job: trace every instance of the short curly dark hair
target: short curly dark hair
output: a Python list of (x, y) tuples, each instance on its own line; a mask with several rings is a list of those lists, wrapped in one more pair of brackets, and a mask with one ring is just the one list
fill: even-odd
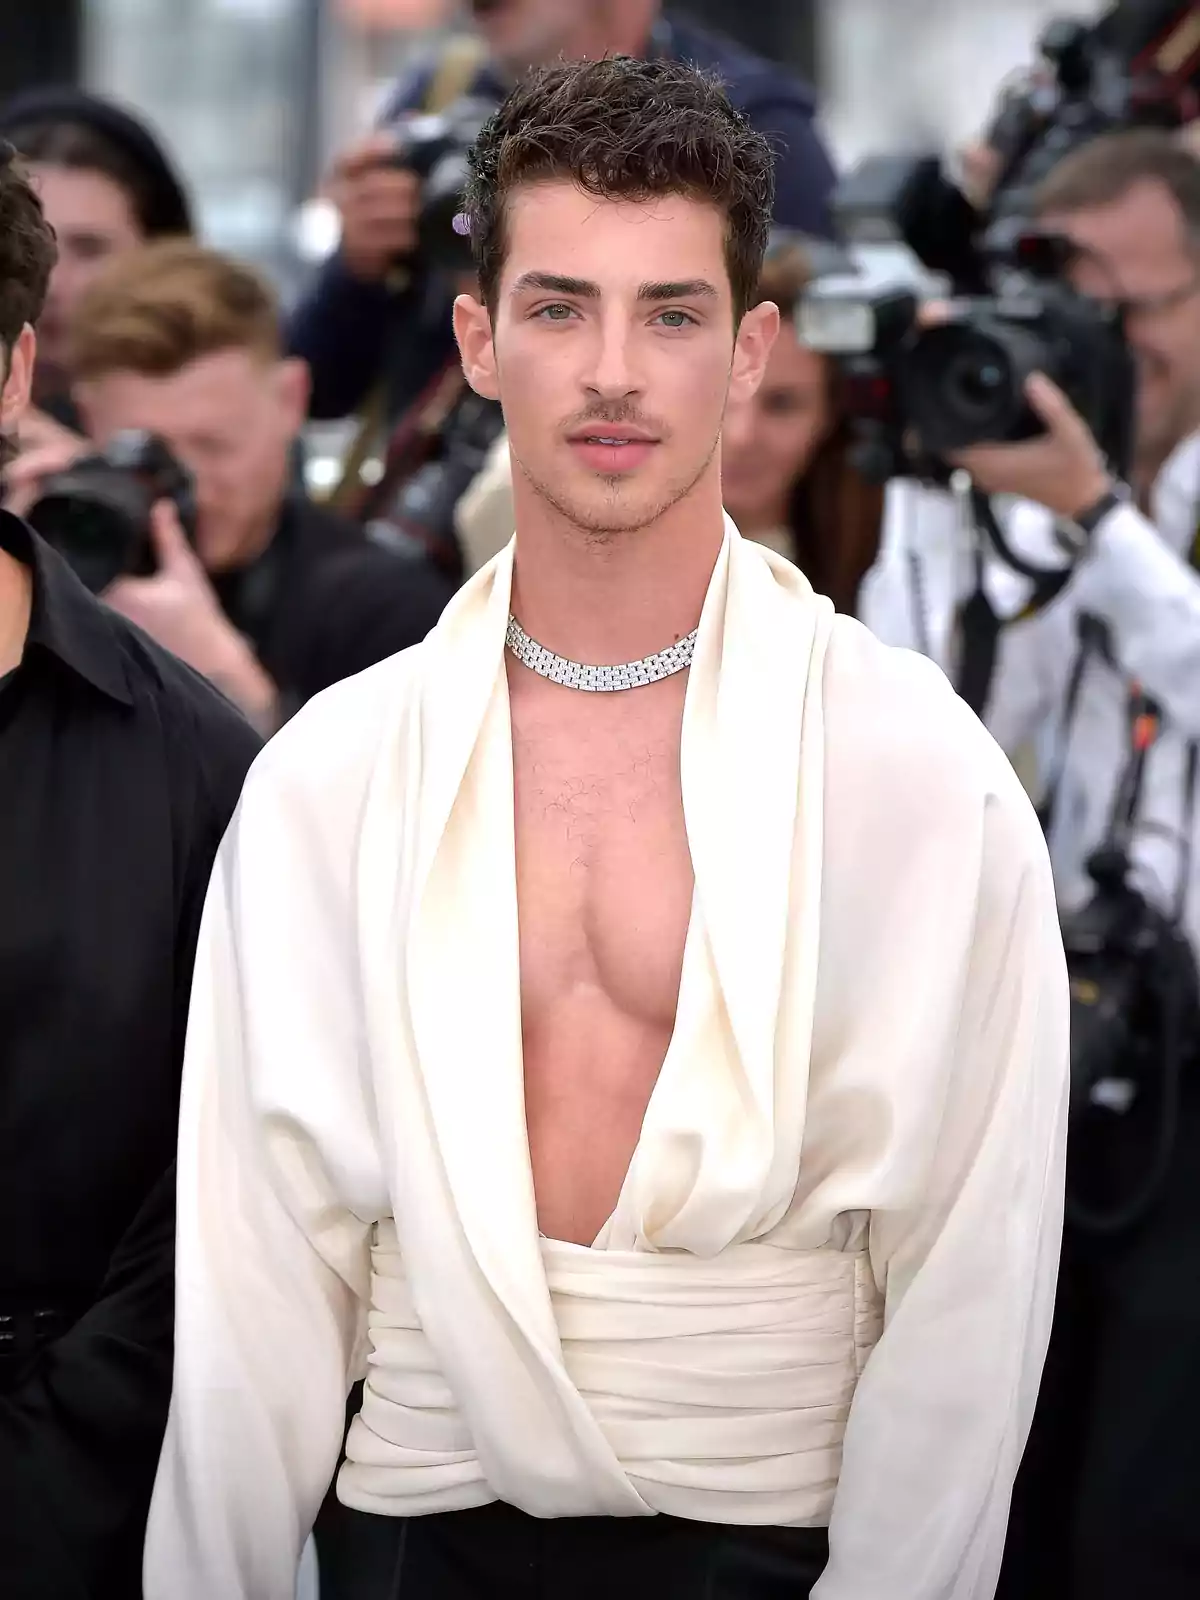
[(482, 129), (470, 154), (465, 206), (483, 299), (494, 310), (505, 253), (505, 206), (517, 187), (562, 179), (599, 198), (641, 200), (668, 195), (683, 195), (711, 203), (726, 217), (726, 260), (737, 319), (752, 303), (770, 228), (774, 190), (773, 155), (770, 144), (731, 103), (718, 78), (694, 67), (662, 59), (642, 60), (616, 56), (589, 62), (556, 65), (533, 72), (515, 88)]
[(0, 343), (6, 358), (26, 324), (35, 325), (43, 309), (51, 273), (58, 255), (53, 230), (46, 220), (40, 200), (12, 146), (0, 140)]

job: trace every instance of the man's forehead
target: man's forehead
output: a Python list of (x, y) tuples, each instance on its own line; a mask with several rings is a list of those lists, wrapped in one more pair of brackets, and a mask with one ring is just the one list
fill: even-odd
[(720, 277), (724, 256), (724, 221), (717, 208), (682, 195), (655, 196), (644, 200), (609, 199), (588, 194), (569, 183), (545, 183), (520, 187), (509, 199), (506, 220), (506, 277), (511, 281), (532, 270), (585, 276), (616, 292), (649, 276), (682, 280)]
[(1182, 211), (1166, 186), (1153, 180), (1145, 180), (1132, 185), (1124, 193), (1102, 203), (1059, 210), (1047, 210), (1039, 220), (1041, 225), (1053, 231), (1100, 245), (1107, 251), (1123, 254), (1143, 254), (1186, 242), (1186, 226)]
[(204, 412), (216, 422), (231, 423), (231, 413), (262, 381), (262, 368), (249, 351), (228, 350), (200, 357), (169, 374), (161, 376), (116, 370), (98, 379), (95, 384), (113, 402), (163, 416)]

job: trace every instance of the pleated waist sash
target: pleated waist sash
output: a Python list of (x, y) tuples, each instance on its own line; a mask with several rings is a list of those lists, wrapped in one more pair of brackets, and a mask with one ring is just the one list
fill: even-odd
[[(828, 1522), (840, 1466), (842, 1437), (857, 1380), (882, 1328), (882, 1306), (865, 1254), (830, 1250), (792, 1251), (764, 1244), (740, 1244), (707, 1261), (689, 1255), (595, 1250), (543, 1240), (542, 1253), (567, 1377), (612, 1450), (612, 1471), (623, 1472), (647, 1511), (733, 1524), (823, 1526)], [(497, 1499), (481, 1469), (473, 1436), (420, 1323), (391, 1222), (380, 1225), (374, 1250), (369, 1366), (362, 1409), (350, 1432), (338, 1494), (352, 1508), (399, 1516), (463, 1509)], [(487, 1441), (491, 1451), (536, 1456), (538, 1440), (509, 1436)], [(486, 1416), (486, 1393), (464, 1409)], [(479, 1372), (481, 1387), (502, 1375)], [(566, 1406), (561, 1426), (572, 1426)]]

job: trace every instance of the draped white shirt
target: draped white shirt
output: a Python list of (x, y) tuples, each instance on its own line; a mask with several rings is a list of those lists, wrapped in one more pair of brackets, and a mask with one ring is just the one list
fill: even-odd
[(286, 1600), (302, 1546), (337, 1461), (347, 1385), (366, 1370), (366, 1400), (351, 1432), (338, 1490), (350, 1505), (404, 1516), (503, 1499), (538, 1516), (677, 1514), (716, 1522), (830, 1524), (831, 1557), (817, 1600), (986, 1600), (997, 1578), (1011, 1488), (1045, 1356), (1061, 1223), (1069, 1005), (1049, 865), (1036, 819), (1005, 758), (934, 667), (834, 613), (790, 563), (741, 539), (730, 523), (703, 610), (682, 725), (682, 788), (696, 884), (675, 1028), (614, 1213), (591, 1250), (539, 1236), (524, 1118), (510, 729), (504, 655), (513, 547), (470, 580), (426, 643), (318, 696), (257, 761), (218, 861), (201, 932), (181, 1107), (175, 1390), (146, 1543), (147, 1600)]

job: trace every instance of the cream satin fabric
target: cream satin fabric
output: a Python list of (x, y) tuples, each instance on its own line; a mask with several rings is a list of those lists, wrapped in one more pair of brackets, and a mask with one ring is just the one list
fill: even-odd
[(537, 1515), (669, 1513), (725, 1522), (831, 1522), (831, 1559), (818, 1600), (981, 1600), (994, 1588), (1009, 1494), (1045, 1351), (1060, 1223), (1067, 1002), (1049, 869), (1035, 819), (1005, 760), (931, 666), (882, 647), (816, 597), (791, 564), (740, 539), (730, 524), (704, 607), (683, 719), (684, 812), (697, 880), (675, 1031), (614, 1216), (590, 1251), (539, 1238), (524, 1121), (510, 735), (503, 653), (512, 547), (466, 585), (426, 644), (318, 697), (261, 757), (223, 847), (202, 932), (181, 1110), (176, 1388), (148, 1536), (148, 1600), (283, 1600), (337, 1456), (346, 1384), (369, 1361), (368, 1396), (352, 1432), (339, 1492), (352, 1504), (403, 1514), (503, 1498)]
[[(423, 1330), (394, 1225), (388, 1223), (372, 1252), (371, 1358), (362, 1411), (353, 1426), (339, 1483), (340, 1498), (358, 1509), (392, 1515), (424, 1514), (494, 1500), (497, 1469), (508, 1478), (506, 1497), (541, 1515), (557, 1515), (572, 1495), (613, 1515), (668, 1514), (716, 1521), (826, 1526), (840, 1469), (842, 1439), (856, 1381), (882, 1326), (881, 1302), (864, 1251), (795, 1251), (751, 1243), (732, 1246), (713, 1259), (683, 1253), (593, 1249), (543, 1239), (540, 1252), (565, 1374), (562, 1422), (591, 1441), (586, 1484), (562, 1479), (546, 1484), (540, 1506), (530, 1498), (544, 1436), (538, 1429), (491, 1438), (486, 1405), (469, 1427), (437, 1350)], [(485, 1478), (480, 1453), (494, 1453), (502, 1465)]]

